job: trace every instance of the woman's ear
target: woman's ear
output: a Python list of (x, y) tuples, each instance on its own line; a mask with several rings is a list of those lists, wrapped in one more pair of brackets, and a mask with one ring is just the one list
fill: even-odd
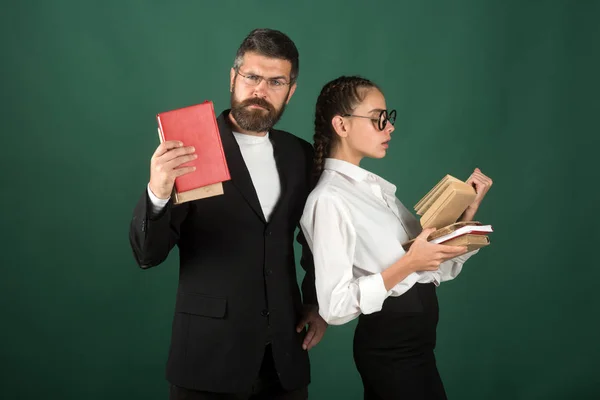
[(338, 136), (343, 138), (347, 137), (348, 133), (347, 125), (346, 127), (346, 122), (343, 117), (342, 117), (338, 115), (334, 116), (331, 122), (335, 132)]

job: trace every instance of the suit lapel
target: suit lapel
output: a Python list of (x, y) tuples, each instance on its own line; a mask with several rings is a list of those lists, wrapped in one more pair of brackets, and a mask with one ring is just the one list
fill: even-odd
[(228, 122), (228, 109), (219, 116), (217, 120), (224, 151), (231, 177), (231, 182), (239, 191), (260, 219), (266, 224), (265, 216), (262, 211), (259, 200), (250, 175), (236, 140), (233, 134), (230, 126)]
[(289, 159), (285, 154), (289, 154), (288, 150), (286, 147), (286, 141), (282, 140), (281, 133), (273, 128), (270, 132), (270, 140), (273, 146), (274, 157), (280, 181), (281, 189), (280, 195), (275, 207), (271, 215), (270, 221), (274, 220), (282, 209), (281, 205), (285, 200), (289, 186), (289, 180), (292, 178), (288, 163)]

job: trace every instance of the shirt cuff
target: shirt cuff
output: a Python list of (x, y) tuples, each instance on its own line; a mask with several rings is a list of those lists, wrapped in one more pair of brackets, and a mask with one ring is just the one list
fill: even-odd
[(442, 282), (444, 282), (452, 280), (458, 276), (462, 270), (463, 265), (470, 257), (479, 252), (479, 249), (474, 250), (465, 254), (444, 262), (440, 264), (439, 268), (436, 272)]
[[(424, 276), (427, 276), (427, 274), (424, 270), (420, 272), (414, 272), (410, 274), (403, 280), (394, 286), (392, 290), (395, 296), (402, 295), (412, 288), (417, 282), (421, 282)], [(432, 281), (429, 278), (428, 280), (421, 283), (428, 283)]]
[(451, 260), (462, 264), (463, 263), (464, 263), (472, 256), (478, 253), (480, 249), (477, 249), (470, 252), (466, 253)]
[(155, 196), (153, 192), (151, 190), (148, 183), (147, 188), (147, 192), (152, 205), (152, 213), (153, 215), (157, 215), (167, 204), (170, 199), (170, 197), (166, 199), (161, 199)]
[(361, 277), (358, 282), (360, 293), (359, 305), (360, 309), (363, 314), (369, 314), (382, 310), (383, 303), (390, 293), (385, 289), (385, 285), (382, 277), (380, 273)]

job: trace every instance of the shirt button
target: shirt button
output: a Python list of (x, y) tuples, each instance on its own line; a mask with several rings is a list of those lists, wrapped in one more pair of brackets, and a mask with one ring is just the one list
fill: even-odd
[(271, 269), (267, 269), (265, 272), (265, 273), (266, 276), (270, 276), (272, 274), (272, 270)]
[(266, 309), (265, 309), (261, 311), (261, 315), (264, 317), (268, 316), (269, 315), (269, 311)]

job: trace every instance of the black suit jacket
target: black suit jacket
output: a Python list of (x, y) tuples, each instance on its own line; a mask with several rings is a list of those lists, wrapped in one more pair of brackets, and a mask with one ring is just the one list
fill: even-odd
[(149, 199), (145, 190), (135, 209), (130, 228), (130, 242), (137, 262), (141, 268), (151, 268), (164, 261), (173, 247), (178, 245), (180, 260), (179, 280), (166, 375), (172, 384), (192, 389), (219, 392), (236, 392), (249, 390), (259, 370), (267, 341), (271, 343), (276, 366), (284, 389), (292, 389), (308, 385), (310, 378), (308, 355), (301, 346), (305, 332), (297, 333), (295, 328), (300, 319), (304, 304), (316, 304), (312, 255), (301, 233), (297, 237), (303, 248), (301, 264), (307, 273), (302, 284), (303, 300), (297, 282), (293, 244), (295, 230), (298, 225), (309, 190), (313, 151), (309, 143), (287, 132), (272, 129), (269, 133), (281, 182), (281, 195), (269, 221), (265, 220), (250, 176), (230, 127), (227, 109), (217, 119), (226, 158), (232, 179), (223, 184), (224, 194), (179, 205), (168, 204), (162, 213), (155, 217), (151, 216)]

